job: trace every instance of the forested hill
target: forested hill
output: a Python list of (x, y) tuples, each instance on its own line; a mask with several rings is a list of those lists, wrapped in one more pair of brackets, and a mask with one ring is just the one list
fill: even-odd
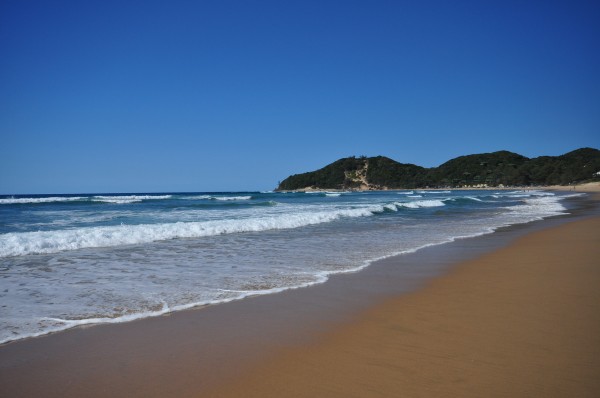
[(426, 168), (412, 164), (404, 164), (383, 156), (371, 157), (349, 157), (338, 160), (316, 171), (292, 175), (281, 182), (276, 190), (331, 189), (398, 189), (454, 187), (475, 187), (561, 185), (566, 185), (596, 180), (600, 180), (600, 151), (592, 148), (583, 148), (558, 156), (546, 156), (531, 158), (507, 151), (469, 155), (455, 158), (435, 168)]

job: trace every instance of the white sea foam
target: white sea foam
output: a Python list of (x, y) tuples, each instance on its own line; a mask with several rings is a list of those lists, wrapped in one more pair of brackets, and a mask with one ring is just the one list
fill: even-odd
[(565, 198), (580, 197), (588, 195), (585, 193), (573, 193), (571, 194), (567, 194), (561, 197)]
[(78, 319), (67, 319), (48, 317), (39, 318), (40, 323), (52, 323), (54, 326), (46, 327), (43, 331), (32, 333), (25, 333), (17, 337), (13, 336), (5, 338), (0, 340), (0, 344), (24, 338), (37, 337), (65, 330), (75, 327), (80, 326), (107, 323), (122, 323), (145, 318), (163, 315), (172, 311), (164, 301), (161, 309), (156, 311), (147, 311), (137, 312), (113, 318), (109, 317), (90, 318)]
[(66, 330), (72, 328), (80, 326), (111, 323), (111, 324), (128, 322), (140, 319), (155, 317), (170, 313), (208, 305), (222, 304), (243, 299), (252, 296), (273, 294), (282, 292), (288, 290), (293, 290), (311, 286), (327, 282), (329, 274), (338, 273), (355, 272), (366, 267), (370, 263), (366, 263), (358, 267), (348, 270), (336, 272), (318, 272), (312, 275), (311, 281), (289, 286), (285, 286), (268, 289), (246, 290), (235, 290), (219, 289), (220, 291), (234, 294), (224, 298), (211, 299), (170, 306), (163, 300), (161, 309), (152, 311), (141, 311), (114, 317), (97, 317), (77, 319), (67, 319), (51, 317), (45, 317), (39, 318), (39, 322), (51, 322), (55, 326), (49, 327), (42, 331), (31, 333), (24, 333), (20, 335), (8, 337), (0, 340), (0, 344), (21, 339), (41, 336)]
[(394, 205), (401, 207), (410, 208), (414, 209), (421, 208), (438, 207), (445, 206), (445, 203), (441, 200), (420, 200), (422, 201), (404, 202), (395, 202)]
[(110, 196), (96, 195), (91, 198), (92, 201), (98, 202), (102, 202), (120, 204), (124, 204), (131, 203), (140, 202), (144, 200), (159, 200), (168, 199), (172, 197), (172, 195), (137, 195), (115, 196)]
[(27, 204), (42, 203), (63, 202), (78, 201), (86, 199), (85, 197), (42, 197), (38, 198), (4, 198), (0, 199), (0, 204)]
[(523, 190), (517, 191), (499, 192), (495, 192), (491, 196), (495, 198), (504, 198), (502, 197), (511, 198), (519, 198), (540, 197), (549, 197), (556, 196), (554, 193), (550, 192), (534, 190), (527, 191)]
[(178, 197), (178, 199), (185, 200), (203, 200), (210, 199), (213, 197), (209, 195), (193, 195), (191, 196), (184, 196)]
[[(383, 205), (383, 209), (385, 209), (393, 211), (397, 211), (401, 208), (417, 209), (422, 208), (442, 207), (446, 205), (443, 200), (418, 200), (420, 201), (402, 202), (395, 202)], [(378, 212), (378, 210), (373, 210), (374, 212)]]
[(452, 197), (444, 200), (447, 201), (455, 201), (460, 199), (473, 200), (471, 201), (483, 202), (483, 200), (479, 198), (472, 196), (459, 196), (455, 197)]
[(523, 200), (523, 204), (509, 207), (507, 208), (513, 215), (528, 221), (540, 220), (544, 218), (559, 215), (566, 214), (566, 209), (560, 202), (558, 198), (549, 196), (543, 196), (539, 197), (536, 197)]
[(47, 317), (41, 318), (42, 321), (48, 321), (62, 323), (69, 327), (79, 326), (91, 324), (104, 323), (119, 323), (126, 322), (149, 317), (162, 315), (171, 311), (168, 305), (164, 301), (161, 310), (133, 313), (115, 317), (103, 317), (95, 318), (73, 319), (75, 320)]
[(141, 199), (127, 199), (107, 198), (92, 198), (91, 200), (94, 202), (112, 203), (115, 204), (128, 204), (133, 203), (140, 202), (143, 200)]
[(191, 195), (193, 196), (188, 196), (178, 197), (178, 199), (187, 200), (210, 200), (231, 201), (235, 201), (248, 200), (252, 199), (252, 196), (225, 196), (203, 195)]
[(328, 197), (337, 197), (341, 196), (341, 193), (326, 193), (325, 196)]
[(296, 228), (311, 225), (330, 222), (345, 217), (365, 217), (384, 210), (382, 206), (373, 206), (369, 208), (344, 209), (329, 211), (282, 214), (269, 217), (259, 217), (243, 219), (229, 219), (194, 222), (184, 222), (153, 224), (90, 227), (53, 231), (41, 231), (17, 233), (9, 233), (0, 235), (0, 257), (6, 257), (33, 254), (53, 253), (61, 251), (87, 248), (116, 246), (147, 243), (178, 238), (194, 238), (234, 233)]
[(213, 196), (215, 197), (211, 197), (211, 199), (223, 201), (235, 201), (248, 200), (252, 199), (252, 196)]

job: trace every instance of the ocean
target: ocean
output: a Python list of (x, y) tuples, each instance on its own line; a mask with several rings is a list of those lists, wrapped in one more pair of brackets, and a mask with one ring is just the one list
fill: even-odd
[(123, 322), (204, 305), (224, 303), (254, 295), (269, 294), (325, 282), (331, 275), (358, 271), (377, 260), (460, 239), (492, 233), (499, 228), (568, 213), (564, 199), (581, 194), (527, 190), (415, 191), (286, 193), (280, 192), (253, 192), (39, 195), (0, 196), (0, 343), (51, 333), (80, 325)]

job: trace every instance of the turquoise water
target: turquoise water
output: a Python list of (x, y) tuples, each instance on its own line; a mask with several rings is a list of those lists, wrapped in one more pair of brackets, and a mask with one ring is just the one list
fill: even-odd
[(325, 192), (303, 193), (253, 192), (2, 196), (0, 203), (0, 342), (48, 333), (83, 324), (121, 322), (207, 304), (216, 304), (259, 294), (268, 294), (324, 282), (331, 274), (357, 271), (379, 259), (458, 239), (490, 233), (499, 227), (528, 222), (566, 213), (562, 200), (570, 195), (535, 191), (388, 191), (384, 192)]

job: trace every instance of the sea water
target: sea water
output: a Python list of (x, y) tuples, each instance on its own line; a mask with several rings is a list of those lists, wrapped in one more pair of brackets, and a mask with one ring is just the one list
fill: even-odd
[(459, 239), (491, 233), (499, 227), (528, 222), (566, 213), (563, 199), (574, 194), (558, 194), (540, 191), (414, 191), (372, 192), (316, 192), (304, 193), (258, 192), (60, 195), (0, 196), (0, 343), (53, 332), (84, 324), (122, 322), (203, 305), (222, 303), (255, 295), (273, 293), (325, 282), (331, 274), (357, 271), (380, 259)]

